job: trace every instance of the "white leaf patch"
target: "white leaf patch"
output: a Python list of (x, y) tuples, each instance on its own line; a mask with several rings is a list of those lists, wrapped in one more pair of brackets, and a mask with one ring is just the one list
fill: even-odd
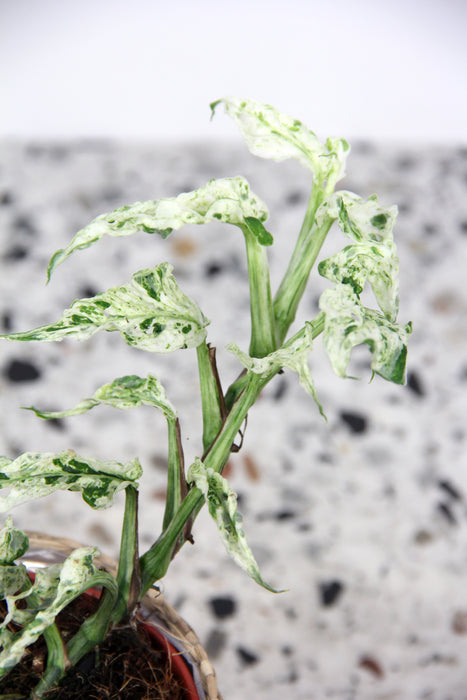
[(246, 217), (251, 217), (263, 222), (268, 218), (268, 210), (265, 204), (251, 192), (247, 181), (241, 176), (208, 181), (206, 185), (196, 190), (181, 194), (176, 197), (134, 203), (99, 216), (77, 233), (66, 248), (58, 250), (51, 258), (48, 268), (48, 280), (57, 266), (76, 250), (88, 248), (106, 235), (115, 237), (128, 236), (140, 231), (160, 234), (164, 239), (173, 231), (187, 224), (204, 224), (215, 220), (240, 226)]
[(232, 117), (237, 124), (248, 147), (254, 155), (279, 161), (294, 158), (311, 171), (315, 177), (321, 181), (328, 180), (329, 192), (333, 189), (336, 182), (344, 176), (345, 162), (350, 149), (349, 144), (343, 139), (328, 139), (323, 145), (314, 133), (301, 122), (279, 111), (270, 105), (251, 100), (232, 97), (227, 97), (210, 104), (213, 115), (218, 104), (223, 104), (228, 115)]
[(92, 398), (83, 399), (74, 408), (62, 411), (50, 412), (41, 411), (33, 407), (29, 408), (40, 417), (46, 419), (57, 419), (82, 414), (99, 405), (106, 405), (121, 409), (129, 409), (143, 405), (148, 405), (161, 409), (168, 420), (175, 420), (177, 415), (176, 410), (168, 399), (164, 388), (156, 377), (150, 374), (145, 379), (134, 375), (130, 375), (118, 378), (112, 382), (102, 386), (97, 390)]
[(100, 330), (111, 331), (119, 331), (127, 344), (146, 351), (163, 353), (182, 348), (195, 347), (205, 340), (206, 334), (205, 328), (209, 322), (204, 316), (196, 303), (186, 296), (178, 286), (172, 272), (172, 266), (166, 262), (156, 267), (135, 273), (128, 285), (112, 288), (103, 293), (91, 298), (77, 300), (68, 308), (57, 322), (28, 331), (6, 335), (0, 337), (10, 340), (29, 341), (59, 341), (68, 337), (73, 337), (79, 340), (87, 339)]
[(311, 324), (306, 323), (301, 335), (286, 343), (279, 349), (262, 358), (253, 358), (242, 351), (233, 343), (228, 345), (227, 349), (231, 351), (248, 371), (265, 377), (272, 373), (275, 373), (284, 367), (290, 369), (298, 374), (300, 383), (315, 401), (323, 417), (325, 417), (322, 406), (318, 399), (308, 362), (308, 356), (312, 349), (313, 340)]
[(188, 471), (187, 478), (189, 482), (194, 482), (195, 486), (203, 493), (210, 514), (216, 523), (222, 540), (228, 552), (237, 564), (242, 568), (260, 585), (273, 592), (278, 592), (262, 580), (258, 565), (248, 545), (242, 526), (242, 519), (237, 509), (237, 497), (235, 493), (229, 486), (227, 480), (211, 468), (206, 468), (200, 459), (196, 459)]
[(46, 496), (59, 490), (77, 491), (81, 493), (84, 501), (93, 508), (97, 509), (109, 507), (113, 501), (115, 494), (130, 485), (137, 487), (137, 481), (143, 472), (137, 458), (125, 464), (114, 462), (103, 462), (96, 459), (82, 458), (70, 449), (57, 454), (49, 453), (25, 453), (13, 460), (6, 457), (0, 457), (0, 489), (9, 489), (8, 494), (0, 499), (0, 511), (5, 512), (22, 503)]

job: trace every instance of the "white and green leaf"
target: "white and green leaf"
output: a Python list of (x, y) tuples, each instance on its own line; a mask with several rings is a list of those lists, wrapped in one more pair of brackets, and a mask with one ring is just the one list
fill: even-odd
[(214, 179), (196, 190), (181, 194), (176, 197), (134, 203), (99, 216), (76, 234), (68, 246), (55, 252), (48, 265), (48, 280), (55, 268), (76, 250), (88, 248), (106, 235), (114, 237), (128, 236), (140, 231), (159, 234), (165, 239), (173, 230), (177, 230), (187, 224), (205, 224), (215, 220), (240, 226), (246, 217), (251, 217), (263, 222), (269, 217), (266, 205), (251, 191), (248, 182), (241, 176), (232, 178)]
[(49, 453), (25, 453), (13, 460), (6, 457), (0, 457), (0, 489), (9, 489), (8, 494), (0, 498), (0, 512), (6, 512), (15, 506), (25, 502), (46, 496), (59, 490), (79, 491), (85, 501), (94, 509), (106, 508), (112, 504), (115, 494), (130, 485), (136, 486), (143, 471), (137, 458), (125, 464), (117, 462), (107, 462), (81, 457), (71, 450), (57, 454)]
[(311, 171), (315, 177), (321, 181), (332, 179), (332, 190), (335, 183), (344, 176), (345, 163), (349, 150), (349, 144), (343, 139), (328, 139), (325, 144), (321, 143), (317, 136), (301, 122), (279, 111), (273, 107), (253, 100), (227, 97), (211, 103), (212, 115), (219, 105), (223, 104), (228, 115), (232, 117), (237, 124), (248, 147), (254, 155), (279, 161), (291, 158), (295, 158)]
[(28, 550), (29, 546), (29, 537), (21, 530), (14, 527), (11, 516), (9, 516), (6, 521), (4, 526), (0, 532), (0, 566), (8, 565), (12, 564)]
[(337, 375), (345, 378), (353, 347), (365, 343), (369, 348), (372, 356), (371, 367), (373, 371), (387, 380), (404, 385), (406, 374), (407, 340), (411, 330), (411, 324), (401, 325), (388, 320), (386, 316), (379, 312), (362, 306), (350, 284), (338, 284), (334, 289), (323, 292), (320, 299), (320, 307), (325, 313), (325, 326), (323, 336), (323, 343), (334, 371)]
[(332, 194), (321, 204), (316, 216), (319, 223), (326, 216), (334, 220), (338, 220), (339, 226), (345, 235), (352, 239), (356, 243), (384, 243), (393, 239), (393, 230), (398, 212), (397, 206), (394, 205), (387, 207), (380, 204), (377, 195), (372, 195), (366, 199), (348, 191), (339, 191)]
[(394, 321), (397, 316), (399, 304), (399, 284), (398, 279), (399, 263), (394, 244), (389, 242), (384, 244), (373, 243), (368, 245), (364, 243), (347, 246), (340, 252), (320, 262), (318, 268), (320, 274), (327, 279), (338, 284), (349, 284), (357, 296), (361, 294), (367, 281), (371, 286), (379, 306), (387, 318)]
[(227, 349), (233, 353), (247, 370), (264, 377), (274, 374), (285, 367), (297, 373), (300, 383), (307, 392), (315, 401), (322, 416), (325, 417), (322, 406), (318, 398), (308, 362), (308, 356), (312, 349), (313, 342), (312, 325), (307, 322), (301, 332), (279, 349), (261, 358), (252, 357), (242, 351), (233, 343), (228, 345)]
[[(96, 548), (83, 547), (75, 550), (71, 554), (60, 567), (59, 574), (57, 579), (57, 568), (54, 564), (49, 573), (48, 568), (42, 570), (38, 585), (34, 584), (27, 593), (35, 600), (41, 599), (42, 603), (38, 608), (23, 610), (18, 609), (15, 605), (17, 597), (7, 598), (9, 612), (8, 616), (9, 620), (14, 620), (25, 626), (21, 631), (12, 635), (3, 626), (0, 642), (3, 647), (0, 657), (0, 678), (20, 661), (26, 648), (35, 642), (48, 627), (53, 624), (57, 615), (74, 599), (91, 586), (96, 576), (97, 572), (92, 559), (99, 553)], [(43, 584), (50, 572), (50, 580), (48, 585)], [(46, 589), (49, 597), (44, 600), (42, 596)]]
[(111, 331), (119, 331), (127, 344), (146, 351), (163, 353), (182, 348), (195, 347), (207, 337), (205, 328), (209, 322), (204, 316), (196, 303), (185, 295), (179, 287), (172, 273), (172, 266), (167, 263), (163, 263), (154, 268), (141, 271), (134, 274), (130, 283), (126, 285), (112, 288), (92, 298), (76, 300), (63, 314), (57, 322), (28, 331), (0, 336), (8, 340), (31, 341), (58, 341), (70, 337), (80, 340), (87, 339), (100, 330)]
[(237, 495), (229, 486), (227, 480), (211, 468), (207, 468), (198, 457), (188, 470), (187, 480), (194, 483), (197, 488), (202, 492), (208, 507), (209, 513), (216, 523), (222, 540), (227, 551), (236, 563), (242, 568), (260, 585), (273, 592), (278, 592), (263, 580), (258, 565), (248, 544), (242, 525), (242, 518), (237, 508)]
[(33, 407), (29, 407), (40, 417), (46, 419), (57, 419), (82, 414), (99, 405), (106, 405), (121, 409), (129, 409), (145, 405), (156, 407), (161, 410), (168, 419), (175, 420), (177, 416), (176, 410), (168, 399), (164, 388), (158, 379), (150, 374), (145, 379), (135, 375), (130, 375), (118, 378), (113, 381), (102, 386), (97, 390), (92, 398), (83, 399), (74, 408), (62, 411), (46, 412)]

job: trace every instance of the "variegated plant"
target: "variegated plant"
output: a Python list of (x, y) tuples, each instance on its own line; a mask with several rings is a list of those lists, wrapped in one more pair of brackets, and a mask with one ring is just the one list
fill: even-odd
[[(203, 429), (199, 458), (185, 471), (178, 415), (157, 377), (127, 376), (112, 380), (68, 410), (49, 413), (32, 408), (44, 420), (78, 415), (102, 404), (125, 410), (145, 404), (163, 412), (168, 428), (167, 500), (159, 537), (145, 553), (138, 554), (137, 497), (141, 467), (137, 459), (125, 465), (78, 456), (71, 450), (57, 454), (27, 452), (14, 459), (0, 458), (0, 509), (6, 512), (19, 503), (62, 490), (80, 491), (85, 502), (93, 508), (109, 507), (117, 491), (125, 491), (125, 507), (118, 572), (115, 578), (94, 566), (95, 548), (83, 548), (74, 552), (63, 565), (46, 567), (32, 581), (20, 560), (29, 546), (26, 534), (14, 528), (10, 516), (0, 534), (0, 587), (7, 611), (0, 629), (0, 679), (18, 662), (27, 646), (43, 634), (49, 650), (47, 666), (34, 697), (39, 697), (60, 680), (67, 668), (103, 639), (110, 627), (128, 617), (149, 588), (164, 576), (173, 557), (190, 535), (192, 523), (205, 502), (228, 551), (255, 581), (273, 591), (263, 579), (245, 537), (235, 495), (221, 474), (249, 411), (268, 382), (284, 368), (293, 370), (322, 413), (307, 360), (315, 339), (321, 335), (334, 372), (345, 378), (353, 346), (365, 343), (371, 351), (373, 372), (392, 382), (404, 384), (409, 324), (398, 325), (398, 260), (392, 234), (398, 208), (382, 206), (375, 195), (365, 199), (347, 191), (335, 191), (336, 182), (343, 176), (349, 146), (344, 139), (328, 139), (324, 144), (304, 125), (269, 106), (249, 100), (227, 98), (211, 104), (213, 114), (220, 104), (235, 121), (253, 154), (276, 160), (296, 157), (312, 174), (310, 198), (291, 258), (275, 295), (271, 293), (267, 252), (274, 239), (265, 226), (269, 211), (242, 177), (213, 180), (196, 190), (179, 196), (129, 205), (100, 216), (78, 232), (68, 246), (52, 255), (47, 277), (74, 252), (97, 243), (104, 236), (128, 236), (140, 230), (166, 237), (186, 224), (202, 224), (215, 220), (237, 226), (244, 236), (250, 288), (251, 338), (248, 353), (229, 339), (228, 349), (239, 359), (239, 377), (223, 394), (213, 347), (206, 342), (208, 321), (196, 303), (182, 292), (167, 261), (135, 273), (128, 283), (90, 298), (75, 300), (57, 321), (29, 331), (1, 336), (8, 341), (58, 341), (66, 338), (87, 339), (99, 330), (119, 331), (126, 343), (142, 350), (160, 353), (195, 347), (200, 380)], [(350, 243), (342, 251), (319, 263), (318, 272), (333, 284), (320, 298), (320, 312), (291, 337), (289, 331), (321, 247), (335, 221)], [(65, 648), (54, 620), (59, 611), (87, 588), (99, 584), (106, 590), (99, 607)], [(366, 308), (360, 299), (365, 286), (370, 285), (379, 308)]]

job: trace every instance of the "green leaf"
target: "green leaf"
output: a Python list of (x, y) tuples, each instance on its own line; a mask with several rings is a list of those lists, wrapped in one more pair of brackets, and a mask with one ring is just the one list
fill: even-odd
[(322, 181), (326, 179), (332, 180), (332, 186), (345, 175), (344, 168), (349, 149), (348, 143), (343, 139), (329, 139), (323, 145), (314, 133), (298, 120), (280, 112), (272, 106), (252, 100), (230, 97), (226, 97), (211, 103), (212, 116), (219, 104), (223, 104), (228, 115), (232, 117), (237, 124), (248, 147), (254, 155), (279, 161), (294, 157), (311, 171), (316, 178)]
[(325, 313), (325, 325), (323, 337), (324, 346), (330, 359), (333, 369), (338, 376), (345, 377), (350, 359), (352, 348), (363, 343), (367, 343), (372, 355), (371, 369), (376, 373), (388, 380), (398, 384), (405, 384), (407, 347), (408, 335), (412, 332), (411, 324), (402, 325), (389, 321), (382, 313), (363, 307), (349, 284), (339, 284), (334, 289), (323, 292), (320, 299), (320, 307)]
[(69, 449), (58, 454), (48, 453), (24, 453), (14, 460), (0, 456), (0, 489), (9, 489), (8, 495), (0, 499), (0, 511), (4, 512), (19, 504), (48, 495), (58, 490), (80, 491), (84, 500), (93, 508), (99, 509), (110, 506), (116, 493), (130, 485), (136, 485), (136, 480), (141, 476), (142, 470), (138, 460), (134, 459), (124, 465), (117, 462), (104, 462), (94, 459), (82, 458)]
[(311, 323), (306, 323), (301, 333), (297, 334), (279, 349), (261, 358), (252, 357), (243, 352), (233, 343), (228, 345), (227, 349), (233, 353), (247, 370), (263, 377), (276, 373), (285, 366), (298, 374), (300, 383), (315, 401), (322, 416), (325, 417), (322, 406), (318, 399), (308, 362), (308, 356), (312, 348), (313, 340), (313, 332)]
[[(92, 560), (98, 553), (97, 548), (80, 548), (75, 550), (60, 567), (58, 578), (56, 565), (42, 569), (38, 584), (34, 583), (28, 594), (41, 598), (45, 589), (49, 596), (38, 609), (20, 610), (15, 607), (16, 597), (7, 599), (9, 611), (8, 621), (13, 620), (26, 625), (21, 631), (15, 634), (8, 634), (4, 620), (0, 642), (3, 647), (0, 657), (0, 678), (19, 662), (26, 648), (35, 642), (44, 631), (54, 622), (56, 617), (63, 608), (90, 586), (97, 573)], [(50, 580), (48, 585), (44, 585), (44, 581), (50, 573)]]
[(162, 263), (156, 267), (135, 273), (128, 285), (112, 288), (92, 298), (76, 300), (56, 323), (40, 327), (29, 331), (0, 336), (8, 340), (31, 341), (59, 341), (68, 337), (73, 337), (79, 340), (87, 339), (99, 330), (119, 331), (128, 345), (151, 352), (168, 352), (182, 348), (195, 347), (206, 338), (205, 328), (209, 323), (195, 302), (190, 299), (180, 290), (172, 273), (172, 266), (167, 263)]
[(242, 526), (242, 518), (237, 509), (237, 497), (234, 491), (230, 489), (227, 480), (211, 468), (207, 468), (198, 457), (188, 470), (187, 478), (189, 482), (193, 482), (198, 489), (203, 493), (210, 514), (216, 523), (223, 542), (228, 552), (237, 564), (242, 568), (260, 585), (272, 592), (279, 592), (264, 582), (259, 571), (258, 565), (248, 545)]
[(254, 236), (262, 246), (269, 246), (273, 244), (273, 237), (265, 228), (261, 221), (253, 217), (245, 217), (244, 222), (248, 229)]
[(187, 224), (203, 224), (216, 220), (237, 225), (243, 223), (244, 217), (252, 217), (264, 222), (268, 216), (267, 206), (251, 192), (247, 181), (242, 176), (208, 181), (206, 185), (196, 190), (181, 194), (176, 197), (135, 203), (99, 216), (77, 233), (66, 248), (58, 250), (51, 258), (48, 268), (48, 280), (57, 266), (76, 250), (87, 248), (98, 241), (105, 235), (116, 237), (131, 235), (141, 230), (150, 233), (159, 233), (164, 239), (173, 231)]
[(143, 405), (153, 406), (161, 410), (167, 418), (175, 420), (177, 415), (175, 409), (168, 399), (164, 388), (156, 377), (150, 374), (145, 379), (135, 375), (130, 375), (118, 378), (111, 382), (102, 386), (97, 390), (92, 398), (83, 399), (74, 408), (62, 411), (52, 412), (46, 412), (30, 407), (39, 417), (46, 419), (54, 419), (67, 417), (84, 413), (98, 405), (106, 405), (121, 409), (129, 409)]

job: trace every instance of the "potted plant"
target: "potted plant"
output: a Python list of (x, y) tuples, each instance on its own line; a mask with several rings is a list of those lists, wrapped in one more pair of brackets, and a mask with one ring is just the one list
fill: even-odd
[[(381, 205), (376, 195), (364, 199), (349, 191), (336, 191), (336, 184), (343, 176), (350, 145), (343, 139), (328, 139), (324, 144), (302, 123), (256, 101), (227, 98), (211, 104), (212, 114), (221, 103), (237, 124), (252, 154), (276, 160), (296, 157), (312, 174), (311, 194), (295, 247), (274, 297), (270, 286), (268, 252), (274, 238), (265, 226), (269, 210), (243, 177), (220, 178), (176, 197), (131, 204), (97, 217), (50, 259), (47, 277), (72, 254), (97, 243), (104, 236), (125, 237), (141, 231), (165, 238), (186, 224), (229, 223), (239, 228), (244, 237), (250, 289), (251, 340), (248, 351), (231, 342), (227, 347), (239, 361), (239, 377), (224, 391), (217, 366), (215, 348), (208, 343), (207, 320), (197, 303), (181, 290), (167, 261), (136, 272), (129, 282), (89, 298), (75, 300), (57, 321), (35, 329), (1, 336), (10, 341), (59, 341), (65, 338), (87, 339), (99, 330), (118, 331), (129, 346), (158, 354), (193, 347), (199, 374), (203, 427), (198, 456), (186, 469), (178, 414), (157, 377), (130, 375), (111, 380), (73, 408), (55, 413), (33, 409), (40, 418), (55, 419), (84, 413), (102, 404), (125, 410), (146, 404), (162, 412), (167, 422), (168, 464), (165, 512), (159, 533), (149, 548), (141, 554), (138, 543), (138, 481), (142, 472), (138, 458), (126, 463), (104, 462), (67, 450), (58, 454), (27, 452), (15, 458), (0, 457), (0, 509), (7, 514), (17, 504), (63, 490), (79, 491), (87, 504), (94, 509), (110, 507), (117, 492), (124, 492), (125, 504), (118, 564), (104, 560), (95, 547), (65, 546), (65, 554), (35, 570), (32, 561), (39, 542), (15, 527), (9, 515), (0, 536), (0, 582), (4, 616), (0, 631), (0, 697), (71, 697), (67, 680), (85, 663), (94, 670), (99, 658), (113, 655), (107, 643), (114, 634), (137, 627), (157, 595), (157, 584), (184, 543), (191, 540), (194, 521), (205, 503), (218, 528), (221, 538), (234, 560), (262, 587), (275, 591), (263, 578), (245, 536), (235, 494), (222, 474), (231, 452), (242, 446), (237, 444), (249, 412), (264, 387), (285, 369), (294, 371), (324, 417), (307, 360), (314, 342), (320, 336), (336, 374), (345, 378), (353, 346), (366, 343), (371, 353), (371, 371), (389, 381), (404, 384), (409, 324), (398, 324), (398, 258), (392, 235), (398, 208)], [(292, 334), (290, 330), (320, 250), (335, 221), (349, 243), (339, 252), (319, 262), (318, 272), (332, 284), (320, 295), (320, 312)], [(11, 680), (25, 659), (36, 675), (28, 691), (16, 692)], [(361, 293), (371, 287), (378, 308), (365, 307)], [(66, 613), (83, 604), (72, 615), (75, 624), (65, 623)], [(217, 697), (213, 673), (207, 695)], [(122, 687), (101, 697), (124, 697)], [(127, 697), (156, 697), (137, 693)]]

